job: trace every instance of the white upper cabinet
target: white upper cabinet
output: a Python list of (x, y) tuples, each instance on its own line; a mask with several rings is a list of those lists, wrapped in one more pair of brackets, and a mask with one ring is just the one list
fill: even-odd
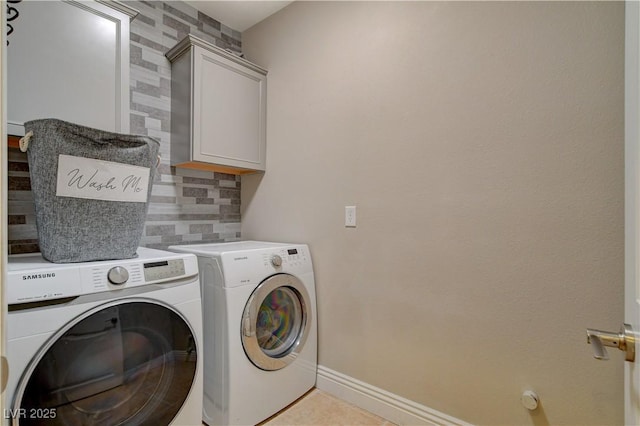
[(241, 174), (265, 170), (266, 126), (266, 70), (252, 63), (189, 34), (166, 54), (172, 65), (171, 162), (176, 166)]
[(125, 133), (129, 133), (129, 22), (138, 12), (121, 3), (112, 1), (25, 1), (12, 5), (19, 13), (10, 23), (14, 31), (8, 36), (7, 59), (7, 117), (9, 134), (24, 135), (23, 122), (43, 118), (56, 118), (104, 130)]

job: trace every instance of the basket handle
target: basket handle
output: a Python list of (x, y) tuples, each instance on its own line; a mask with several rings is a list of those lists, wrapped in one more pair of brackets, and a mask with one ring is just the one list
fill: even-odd
[(19, 141), (19, 147), (21, 151), (22, 152), (26, 152), (28, 149), (30, 141), (33, 136), (33, 132), (32, 130), (23, 136)]

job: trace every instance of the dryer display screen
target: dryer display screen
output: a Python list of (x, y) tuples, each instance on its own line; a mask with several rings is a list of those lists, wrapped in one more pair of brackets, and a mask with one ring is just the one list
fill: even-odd
[(288, 255), (294, 255), (298, 254), (298, 253), (297, 249), (288, 249), (287, 252), (288, 250)]
[(159, 262), (145, 263), (144, 266), (145, 269), (150, 268), (164, 266), (168, 266), (168, 261), (163, 261)]
[(174, 259), (167, 261), (150, 262), (144, 264), (144, 277), (147, 282), (167, 279), (181, 276), (185, 274), (185, 265), (183, 259)]

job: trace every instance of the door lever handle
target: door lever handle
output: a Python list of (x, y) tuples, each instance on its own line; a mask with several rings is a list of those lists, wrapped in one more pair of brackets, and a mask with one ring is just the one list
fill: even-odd
[(635, 362), (635, 345), (636, 341), (632, 327), (628, 324), (623, 324), (619, 333), (610, 332), (593, 329), (587, 329), (587, 343), (592, 345), (595, 358), (601, 360), (608, 360), (609, 358), (605, 346), (617, 348), (625, 352), (625, 360), (631, 362)]

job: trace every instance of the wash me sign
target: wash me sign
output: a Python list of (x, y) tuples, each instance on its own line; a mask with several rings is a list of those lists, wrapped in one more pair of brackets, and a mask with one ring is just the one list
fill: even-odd
[(87, 158), (60, 154), (58, 160), (58, 166), (56, 196), (66, 197), (125, 202), (146, 202), (149, 184), (150, 168)]

